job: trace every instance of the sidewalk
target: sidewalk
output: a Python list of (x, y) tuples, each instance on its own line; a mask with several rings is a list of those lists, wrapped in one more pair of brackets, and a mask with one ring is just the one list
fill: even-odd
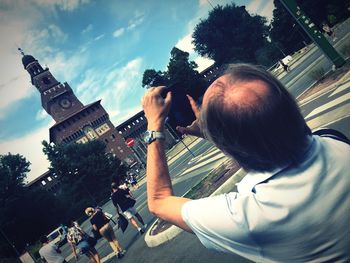
[[(195, 235), (183, 232), (170, 241), (157, 247), (152, 248), (148, 248), (143, 238), (139, 238), (128, 250), (124, 258), (119, 262), (128, 263), (180, 263), (213, 263), (217, 262), (224, 263), (245, 263), (252, 262), (237, 255), (232, 255), (210, 251), (203, 246)], [(112, 259), (107, 263), (118, 262), (118, 259)]]

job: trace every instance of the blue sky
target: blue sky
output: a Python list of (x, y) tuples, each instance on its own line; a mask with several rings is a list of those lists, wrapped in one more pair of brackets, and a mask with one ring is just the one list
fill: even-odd
[[(48, 128), (55, 123), (41, 107), (39, 92), (31, 85), (29, 75), (23, 68), (17, 47), (21, 47), (26, 54), (30, 54), (39, 60), (42, 66), (47, 66), (59, 82), (68, 82), (84, 105), (102, 98), (102, 104), (108, 112), (113, 123), (117, 125), (140, 110), (140, 100), (144, 92), (141, 83), (144, 70), (150, 68), (165, 70), (170, 56), (170, 50), (175, 46), (190, 53), (191, 59), (197, 62), (200, 71), (213, 63), (208, 59), (199, 57), (193, 50), (191, 35), (195, 26), (200, 20), (206, 18), (211, 7), (209, 1), (213, 5), (232, 3), (227, 0), (147, 0), (143, 1), (101, 0), (97, 1), (89, 0), (0, 0), (0, 33), (1, 37), (0, 56), (2, 61), (0, 71), (0, 155), (8, 152), (23, 154), (32, 164), (27, 180), (32, 180), (46, 171), (49, 165), (42, 151), (41, 140), (48, 140)], [(235, 0), (236, 5), (245, 5), (248, 11), (272, 18), (273, 0)]]

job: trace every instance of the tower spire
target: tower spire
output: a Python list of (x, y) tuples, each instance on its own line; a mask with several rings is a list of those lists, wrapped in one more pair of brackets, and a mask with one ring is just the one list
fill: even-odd
[(24, 52), (22, 48), (18, 47), (18, 49), (22, 55), (23, 56), (25, 56)]

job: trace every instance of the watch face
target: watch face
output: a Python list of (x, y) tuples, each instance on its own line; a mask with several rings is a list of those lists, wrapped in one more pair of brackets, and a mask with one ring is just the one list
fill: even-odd
[(144, 135), (144, 142), (148, 144), (152, 142), (153, 139), (154, 141), (153, 135), (152, 137), (152, 132), (147, 130)]
[(61, 107), (66, 108), (72, 107), (71, 106), (71, 101), (69, 99), (65, 98), (61, 99), (59, 103)]

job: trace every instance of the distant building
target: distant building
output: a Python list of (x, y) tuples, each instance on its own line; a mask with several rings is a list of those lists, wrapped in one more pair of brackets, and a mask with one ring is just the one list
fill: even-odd
[(50, 128), (49, 133), (50, 143), (61, 144), (66, 144), (71, 142), (84, 143), (89, 141), (98, 139), (106, 143), (107, 151), (112, 153), (119, 159), (130, 165), (136, 161), (134, 155), (125, 142), (122, 136), (115, 131), (115, 127), (111, 122), (108, 114), (100, 103), (100, 100), (94, 102), (84, 106), (75, 95), (68, 83), (59, 83), (47, 68), (43, 69), (37, 60), (32, 55), (24, 55), (22, 51), (23, 56), (22, 61), (24, 67), (30, 75), (32, 83), (40, 93), (42, 106), (48, 114), (52, 116), (56, 123)]
[[(116, 131), (115, 127), (110, 120), (108, 114), (100, 103), (100, 100), (94, 102), (84, 106), (75, 95), (68, 83), (59, 83), (51, 73), (48, 68), (44, 69), (36, 59), (30, 55), (25, 55), (21, 50), (22, 56), (22, 62), (25, 70), (30, 74), (31, 82), (37, 89), (41, 96), (41, 102), (42, 106), (45, 110), (56, 122), (49, 130), (49, 141), (56, 144), (67, 144), (72, 142), (83, 143), (97, 139), (103, 141), (106, 145), (106, 150), (128, 165), (135, 165), (137, 162), (137, 158), (131, 149), (126, 145), (123, 137)], [(53, 175), (48, 171), (43, 174), (27, 185), (29, 187), (42, 187), (47, 190), (55, 193), (59, 189), (60, 179)]]
[(60, 188), (61, 182), (62, 181), (57, 178), (57, 175), (53, 175), (50, 171), (48, 171), (43, 174), (27, 184), (26, 187), (28, 187), (38, 189), (43, 189), (49, 192), (54, 194), (58, 192)]
[[(116, 129), (121, 136), (126, 140), (134, 139), (134, 144), (131, 148), (134, 152), (139, 160), (144, 164), (146, 163), (147, 150), (147, 146), (143, 140), (144, 134), (147, 129), (147, 120), (144, 114), (144, 111), (140, 111), (133, 116), (116, 127)], [(166, 140), (166, 148), (170, 148), (176, 143), (178, 139), (174, 133), (170, 130), (168, 125), (165, 130)]]
[[(72, 142), (83, 143), (97, 139), (104, 141), (107, 147), (107, 151), (113, 153), (118, 159), (122, 160), (134, 169), (139, 167), (137, 163), (145, 166), (147, 153), (147, 146), (143, 141), (144, 134), (147, 129), (147, 121), (142, 110), (127, 120), (115, 127), (111, 122), (108, 114), (101, 105), (99, 100), (84, 106), (75, 95), (68, 83), (61, 83), (57, 81), (51, 73), (48, 68), (43, 69), (37, 60), (32, 55), (24, 55), (22, 51), (23, 56), (22, 61), (23, 65), (30, 75), (32, 84), (40, 91), (42, 105), (45, 110), (56, 122), (49, 130), (49, 141), (57, 144), (66, 144)], [(48, 171), (26, 185), (27, 187), (42, 188), (54, 193), (59, 190), (61, 181), (55, 176)], [(179, 139), (179, 134), (174, 130), (177, 125), (170, 120), (166, 127), (166, 148), (168, 149), (175, 145)], [(205, 79), (209, 85), (217, 78), (223, 67), (214, 64), (200, 73)], [(134, 139), (134, 143), (132, 147), (128, 147), (124, 141)], [(172, 114), (180, 116), (177, 112), (175, 110)], [(205, 91), (200, 91), (204, 94)]]

